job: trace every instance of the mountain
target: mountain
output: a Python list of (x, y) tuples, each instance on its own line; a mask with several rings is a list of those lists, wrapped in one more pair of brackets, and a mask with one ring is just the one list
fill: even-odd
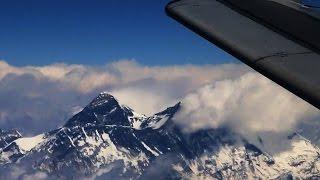
[(16, 131), (0, 132), (0, 179), (13, 178), (12, 171), (21, 170), (14, 178), (22, 179), (27, 175), (42, 173), (48, 175), (47, 178), (71, 179), (86, 178), (106, 179), (110, 178), (123, 179), (150, 179), (150, 177), (157, 179), (283, 179), (299, 178), (303, 179), (320, 178), (320, 149), (298, 133), (288, 136), (286, 141), (290, 146), (285, 150), (274, 155), (270, 154), (247, 141), (246, 139), (226, 128), (210, 129), (185, 134), (174, 121), (174, 117), (185, 104), (178, 103), (174, 106), (149, 117), (137, 113), (129, 107), (120, 104), (111, 94), (102, 93), (80, 112), (67, 121), (64, 126), (55, 130), (32, 137), (23, 137)]

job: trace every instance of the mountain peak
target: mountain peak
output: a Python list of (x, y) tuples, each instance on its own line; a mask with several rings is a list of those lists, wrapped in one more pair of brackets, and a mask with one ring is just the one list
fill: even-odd
[(85, 126), (90, 124), (93, 125), (115, 125), (130, 126), (130, 124), (126, 116), (124, 111), (119, 103), (115, 98), (115, 97), (105, 92), (101, 93), (95, 98), (90, 102), (90, 104), (85, 107), (81, 112), (77, 114), (66, 123), (66, 126)]
[(114, 96), (109, 93), (105, 91), (103, 92), (102, 92), (98, 95), (104, 97), (110, 96), (108, 97), (112, 97)]
[(110, 94), (106, 93), (107, 92), (104, 92), (100, 93), (97, 97), (93, 99), (89, 105), (89, 107), (94, 108), (100, 106), (109, 105), (113, 106), (111, 105), (119, 105), (118, 101), (115, 98), (115, 97)]
[(178, 103), (171, 107), (169, 107), (163, 111), (156, 114), (157, 115), (168, 115), (172, 116), (173, 115), (179, 110), (181, 106), (181, 102), (178, 102)]
[(157, 129), (168, 123), (168, 119), (169, 121), (180, 108), (180, 102), (174, 106), (170, 107), (163, 111), (152, 116), (148, 117), (144, 115), (137, 113), (132, 109), (126, 105), (122, 105), (118, 102), (114, 96), (105, 92), (101, 92), (96, 98), (92, 100), (90, 104), (85, 107), (81, 112), (77, 114), (64, 125), (68, 127), (75, 126), (82, 127), (90, 125), (90, 126), (101, 125), (123, 126), (131, 128), (141, 130), (139, 129), (150, 128)]

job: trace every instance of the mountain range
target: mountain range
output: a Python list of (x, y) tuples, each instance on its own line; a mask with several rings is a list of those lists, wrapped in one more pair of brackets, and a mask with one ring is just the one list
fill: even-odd
[[(250, 142), (245, 138), (226, 127), (202, 130), (190, 133), (185, 133), (175, 121), (175, 117), (183, 107), (189, 104), (179, 103), (151, 116), (146, 116), (136, 112), (128, 106), (121, 105), (117, 99), (108, 93), (101, 93), (80, 112), (67, 121), (62, 127), (33, 137), (24, 137), (16, 130), (0, 131), (0, 179), (22, 179), (27, 175), (42, 173), (48, 179), (84, 179), (88, 178), (97, 179), (229, 179), (316, 179), (320, 178), (320, 149), (314, 144), (298, 133), (289, 134), (286, 141), (291, 147), (276, 154), (269, 154), (266, 148), (260, 148)], [(16, 172), (18, 168), (20, 171), (13, 177), (12, 171)]]

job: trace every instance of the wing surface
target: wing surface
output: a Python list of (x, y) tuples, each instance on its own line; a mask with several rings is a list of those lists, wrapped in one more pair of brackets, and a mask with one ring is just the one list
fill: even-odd
[(171, 2), (167, 5), (166, 10), (167, 14), (195, 32), (245, 63), (267, 77), (290, 91), (320, 109), (320, 28), (319, 11), (299, 3), (298, 0), (291, 1), (281, 0), (179, 0)]

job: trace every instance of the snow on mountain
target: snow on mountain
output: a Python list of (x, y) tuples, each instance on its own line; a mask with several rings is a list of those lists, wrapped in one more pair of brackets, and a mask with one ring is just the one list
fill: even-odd
[(39, 144), (45, 140), (44, 135), (45, 134), (41, 134), (34, 137), (26, 138), (20, 138), (12, 142), (15, 143), (19, 148), (19, 149), (25, 152), (28, 152)]
[(80, 112), (67, 121), (63, 127), (34, 137), (22, 137), (17, 133), (1, 133), (0, 140), (0, 151), (0, 179), (11, 167), (27, 165), (29, 170), (39, 171), (49, 174), (53, 177), (76, 178), (85, 177), (135, 179), (147, 179), (154, 177), (161, 179), (255, 179), (277, 179), (295, 177), (304, 179), (320, 177), (320, 149), (297, 133), (285, 139), (291, 147), (272, 156), (265, 150), (260, 149), (240, 136), (225, 128), (204, 130), (185, 135), (172, 119), (183, 104), (180, 103), (150, 117), (134, 112), (131, 108), (120, 104), (114, 97), (106, 93), (102, 93)]
[(0, 151), (6, 146), (12, 142), (13, 141), (21, 137), (22, 137), (20, 133), (16, 130), (6, 131), (0, 129)]
[(192, 173), (190, 177), (205, 178), (216, 177), (214, 178), (235, 179), (277, 179), (293, 177), (304, 179), (320, 178), (319, 148), (315, 146), (308, 141), (298, 135), (295, 138), (290, 140), (292, 145), (291, 148), (272, 157), (264, 152), (261, 151), (254, 146), (249, 144), (237, 147), (227, 146), (222, 146), (220, 150), (212, 154), (210, 153), (201, 156), (195, 160), (191, 161), (191, 165)]
[(44, 135), (43, 134), (33, 137), (26, 138), (22, 137), (18, 138), (2, 149), (0, 156), (0, 164), (3, 163), (5, 164), (6, 163), (17, 161), (18, 159), (22, 157), (29, 152), (43, 141), (45, 140)]

